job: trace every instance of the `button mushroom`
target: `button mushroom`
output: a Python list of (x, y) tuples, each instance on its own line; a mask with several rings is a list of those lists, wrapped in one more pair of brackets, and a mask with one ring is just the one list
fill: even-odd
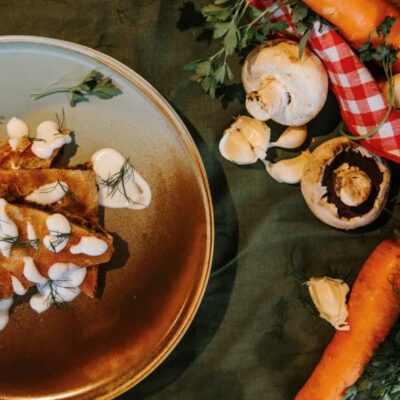
[(258, 120), (265, 121), (271, 119), (283, 125), (292, 126), (304, 125), (317, 115), (325, 103), (328, 91), (328, 81), (327, 74), (320, 60), (310, 50), (306, 48), (300, 60), (299, 53), (299, 46), (297, 42), (280, 39), (275, 39), (267, 42), (251, 51), (245, 61), (242, 71), (242, 81), (247, 94), (246, 107), (249, 113)]
[(265, 123), (246, 116), (239, 116), (231, 126), (224, 131), (224, 134), (219, 144), (219, 149), (222, 156), (226, 159), (239, 165), (255, 163), (258, 159), (265, 159), (270, 139), (270, 129)]
[(390, 170), (384, 161), (353, 141), (341, 137), (329, 140), (321, 144), (312, 152), (305, 165), (301, 185), (302, 194), (311, 211), (323, 222), (333, 227), (348, 230), (364, 226), (375, 220), (383, 210), (387, 199), (390, 183)]

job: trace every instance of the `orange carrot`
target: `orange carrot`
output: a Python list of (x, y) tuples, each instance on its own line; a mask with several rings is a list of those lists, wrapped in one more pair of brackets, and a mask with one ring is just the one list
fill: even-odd
[[(367, 41), (372, 34), (372, 41), (375, 45), (379, 41), (374, 34), (377, 27), (384, 20), (386, 16), (391, 16), (397, 19), (387, 38), (387, 43), (392, 45), (396, 48), (400, 48), (400, 10), (384, 0), (303, 0), (310, 8), (330, 22), (338, 28), (346, 39), (356, 48), (358, 48)], [(393, 66), (394, 72), (400, 72), (400, 61)]]
[(337, 331), (325, 351), (320, 361), (309, 379), (296, 396), (295, 400), (337, 400), (342, 399), (347, 389), (358, 380), (377, 347), (381, 344), (398, 318), (399, 300), (394, 290), (393, 285), (394, 279), (398, 284), (400, 268), (400, 244), (391, 240), (385, 240), (377, 247), (366, 261), (353, 286), (348, 303), (350, 331)]

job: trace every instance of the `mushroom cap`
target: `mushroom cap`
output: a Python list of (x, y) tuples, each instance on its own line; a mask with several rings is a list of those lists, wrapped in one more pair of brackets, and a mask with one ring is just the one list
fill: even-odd
[[(246, 58), (242, 71), (242, 80), (245, 90), (248, 95), (246, 105), (248, 112), (256, 118), (262, 120), (272, 119), (281, 124), (291, 126), (297, 126), (306, 124), (318, 114), (326, 101), (328, 90), (328, 79), (326, 71), (322, 63), (316, 55), (306, 48), (300, 60), (299, 55), (299, 44), (293, 41), (282, 39), (275, 39), (267, 42), (251, 51)], [(269, 111), (265, 110), (263, 104), (267, 104)]]
[[(308, 158), (303, 173), (301, 184), (302, 193), (306, 202), (313, 214), (323, 222), (333, 227), (348, 230), (364, 226), (372, 222), (381, 214), (386, 202), (390, 186), (390, 171), (386, 163), (379, 157), (373, 154), (358, 144), (343, 137), (339, 137), (328, 140), (317, 147)], [(340, 185), (347, 185), (351, 184), (355, 186), (346, 186), (345, 192), (347, 196), (360, 188), (360, 180), (355, 180), (353, 184), (351, 179), (345, 179), (342, 183), (343, 170), (347, 168), (351, 175), (359, 171), (359, 176), (365, 183), (365, 174), (370, 179), (372, 187), (370, 191), (365, 191), (365, 185), (362, 185), (366, 198), (362, 203), (356, 202), (354, 207), (348, 200), (339, 198), (342, 194)]]

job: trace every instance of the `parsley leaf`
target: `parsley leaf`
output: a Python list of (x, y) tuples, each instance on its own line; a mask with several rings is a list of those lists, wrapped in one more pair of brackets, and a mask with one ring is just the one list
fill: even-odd
[(229, 80), (234, 78), (231, 66), (229, 60), (235, 53), (239, 53), (245, 49), (265, 42), (270, 34), (286, 30), (289, 25), (283, 21), (270, 21), (275, 9), (260, 10), (252, 6), (245, 0), (214, 0), (214, 3), (208, 5), (201, 10), (202, 14), (206, 20), (207, 28), (213, 32), (213, 38), (221, 41), (221, 48), (214, 54), (208, 58), (196, 60), (185, 65), (185, 69), (192, 72), (191, 79), (201, 84), (203, 90), (210, 94), (212, 97), (216, 97), (218, 90)]
[(111, 78), (103, 75), (102, 73), (96, 70), (92, 70), (78, 86), (56, 88), (46, 91), (38, 93), (34, 93), (30, 96), (33, 100), (37, 100), (46, 96), (56, 93), (71, 93), (70, 106), (75, 107), (77, 103), (88, 102), (89, 100), (88, 96), (95, 96), (101, 99), (110, 99), (115, 96), (122, 94), (122, 90), (114, 85)]
[(385, 76), (389, 84), (389, 89), (388, 93), (389, 101), (389, 106), (381, 120), (375, 127), (365, 134), (358, 136), (354, 136), (345, 130), (343, 126), (340, 129), (340, 133), (349, 139), (358, 141), (372, 137), (382, 126), (387, 120), (394, 106), (394, 87), (392, 66), (397, 61), (397, 57), (400, 50), (387, 43), (387, 38), (396, 20), (394, 17), (387, 16), (383, 21), (376, 29), (377, 36), (382, 39), (382, 43), (375, 47), (371, 41), (371, 35), (368, 40), (368, 41), (361, 46), (359, 50), (360, 59), (363, 63), (368, 62), (373, 60), (381, 63), (384, 71)]

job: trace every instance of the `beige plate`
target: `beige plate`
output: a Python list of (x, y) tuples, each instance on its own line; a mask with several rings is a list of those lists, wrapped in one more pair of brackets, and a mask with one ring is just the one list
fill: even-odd
[[(64, 107), (68, 126), (76, 132), (77, 151), (70, 164), (89, 160), (93, 152), (102, 147), (112, 147), (122, 152), (151, 185), (153, 196), (151, 207), (143, 211), (105, 210), (105, 227), (116, 235), (116, 255), (108, 265), (102, 267), (105, 274), (104, 290), (101, 298), (93, 300), (81, 295), (66, 311), (53, 309), (39, 316), (24, 303), (13, 310), (10, 323), (0, 334), (0, 399), (7, 399), (111, 399), (136, 384), (157, 367), (174, 348), (190, 324), (202, 298), (210, 271), (214, 235), (211, 199), (205, 171), (195, 146), (181, 120), (163, 98), (144, 80), (130, 69), (104, 54), (72, 43), (36, 37), (12, 36), (0, 38), (0, 113), (6, 120), (14, 115), (24, 117), (33, 131), (39, 120), (50, 119)], [(30, 99), (30, 93), (51, 86), (79, 83), (86, 74), (95, 68), (110, 76), (124, 94), (111, 100), (92, 99), (71, 109), (66, 94), (56, 94), (35, 102)]]

